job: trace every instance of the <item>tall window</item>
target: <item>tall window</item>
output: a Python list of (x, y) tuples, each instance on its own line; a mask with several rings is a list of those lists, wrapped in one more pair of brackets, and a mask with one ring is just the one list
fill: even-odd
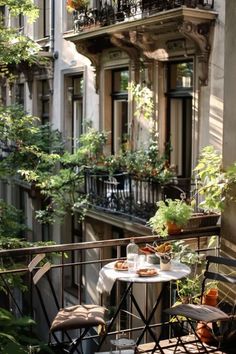
[(49, 122), (50, 118), (50, 89), (48, 80), (41, 80), (40, 83), (39, 92), (41, 100), (41, 113), (40, 111), (41, 120), (42, 124), (46, 124)]
[(80, 135), (84, 133), (84, 128), (85, 130), (84, 123), (85, 123), (83, 119), (83, 96), (84, 82), (82, 74), (81, 76), (75, 77), (74, 76), (72, 84), (73, 89), (72, 96), (73, 113), (72, 130), (72, 134), (74, 142), (74, 145), (73, 147), (75, 150), (79, 143), (79, 139)]
[[(47, 221), (46, 223), (42, 223), (41, 227), (42, 237), (42, 241), (46, 241), (45, 242), (53, 240), (52, 239), (52, 227)], [(49, 200), (41, 199), (41, 208), (42, 210), (46, 210), (50, 202)]]
[(48, 0), (38, 0), (37, 5), (38, 3), (39, 11), (40, 9), (39, 17), (36, 24), (37, 27), (36, 36), (35, 40), (36, 39), (44, 38), (49, 36), (49, 26), (50, 10), (49, 5), (50, 1)]
[(1, 5), (3, 6), (0, 6), (0, 19), (1, 23), (3, 20), (5, 23), (5, 10), (6, 6), (5, 5)]
[(16, 102), (24, 107), (25, 98), (24, 85), (25, 84), (21, 83), (16, 86)]
[(112, 72), (112, 154), (118, 153), (122, 147), (122, 144), (126, 143), (128, 132), (128, 94), (127, 89), (129, 77), (128, 69), (119, 69)]
[[(72, 218), (72, 243), (78, 243), (83, 242), (83, 231), (82, 224), (79, 220), (76, 212), (75, 214)], [(82, 275), (84, 271), (84, 267), (82, 266), (76, 266), (72, 267), (72, 286), (77, 286), (80, 290), (80, 295), (82, 294), (83, 286)], [(72, 254), (72, 262), (79, 262), (83, 261), (82, 254), (82, 253), (78, 251), (74, 251)]]
[(192, 93), (193, 71), (193, 65), (192, 61), (186, 61), (184, 62), (174, 62), (168, 63), (167, 70), (168, 85), (167, 96), (167, 141), (170, 142), (171, 149), (170, 156), (170, 164), (176, 166), (177, 175), (180, 177), (191, 177), (192, 128)]

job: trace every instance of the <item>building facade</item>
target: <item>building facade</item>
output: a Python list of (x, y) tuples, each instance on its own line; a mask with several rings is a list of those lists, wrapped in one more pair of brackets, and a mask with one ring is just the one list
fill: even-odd
[[(67, 149), (73, 153), (81, 134), (85, 133), (89, 122), (97, 130), (110, 132), (103, 152), (106, 156), (119, 154), (123, 144), (131, 144), (133, 150), (148, 149), (153, 132), (158, 136), (159, 151), (163, 154), (170, 143), (172, 148), (168, 152), (169, 165), (174, 169), (179, 181), (189, 181), (202, 148), (212, 144), (217, 150), (222, 151), (223, 141), (224, 64), (225, 8), (225, 1), (219, 0), (152, 1), (148, 0), (136, 1), (132, 0), (112, 2), (91, 0), (87, 7), (69, 12), (65, 0), (36, 0), (41, 12), (39, 18), (33, 25), (29, 24), (22, 18), (12, 20), (12, 25), (17, 26), (39, 43), (42, 48), (43, 53), (49, 60), (46, 68), (21, 74), (13, 89), (8, 87), (2, 88), (1, 97), (3, 102), (17, 101), (24, 105), (25, 109), (40, 118), (42, 124), (49, 122), (56, 128), (60, 130), (65, 138), (72, 137), (67, 143)], [(23, 209), (32, 232), (27, 235), (33, 240), (53, 240), (59, 243), (81, 242), (149, 234), (150, 230), (146, 225), (146, 220), (141, 211), (149, 204), (154, 205), (158, 198), (153, 185), (144, 181), (141, 188), (141, 182), (126, 180), (122, 182), (116, 176), (115, 186), (113, 180), (109, 180), (110, 185), (105, 190), (106, 206), (96, 208), (97, 200), (92, 202), (93, 206), (88, 210), (82, 224), (78, 224), (76, 213), (72, 218), (69, 214), (62, 224), (42, 225), (35, 220), (34, 211), (43, 204), (43, 198), (33, 196), (25, 186), (20, 185), (2, 186), (1, 197)], [(152, 119), (146, 119), (143, 113), (137, 114), (137, 104), (134, 92), (126, 87), (132, 82), (134, 86), (152, 93), (153, 105)], [(114, 195), (124, 195), (137, 207), (130, 215), (124, 207), (120, 209)], [(84, 288), (87, 282), (97, 278), (97, 273), (92, 271), (89, 277), (84, 276), (82, 280)], [(69, 281), (73, 286), (81, 285), (81, 281), (75, 273)], [(87, 257), (93, 259), (97, 256), (96, 250), (91, 250)], [(88, 299), (96, 300), (95, 293), (87, 293)], [(99, 184), (91, 190), (99, 194)], [(103, 179), (103, 186), (107, 185), (107, 179)], [(72, 298), (68, 295), (68, 302), (73, 302)]]

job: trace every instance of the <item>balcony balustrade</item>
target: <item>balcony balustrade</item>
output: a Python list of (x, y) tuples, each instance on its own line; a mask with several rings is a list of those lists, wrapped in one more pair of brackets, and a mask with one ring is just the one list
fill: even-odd
[[(118, 302), (122, 290), (117, 283), (110, 300), (103, 296), (98, 296), (96, 289), (96, 285), (99, 269), (105, 264), (125, 255), (125, 248), (129, 241), (128, 237), (121, 239), (112, 239), (104, 241), (98, 241), (48, 246), (14, 250), (0, 250), (1, 265), (0, 276), (1, 286), (5, 288), (6, 294), (1, 291), (1, 299), (0, 306), (9, 309), (19, 317), (25, 315), (29, 315), (36, 320), (37, 325), (36, 329), (36, 333), (40, 334), (41, 338), (46, 342), (49, 329), (42, 311), (39, 304), (30, 273), (28, 270), (27, 265), (36, 254), (45, 253), (52, 263), (51, 276), (60, 298), (60, 306), (68, 306), (76, 304), (99, 302), (109, 308), (108, 320), (112, 317), (112, 309)], [(210, 252), (217, 255), (219, 242), (215, 247), (209, 248), (207, 239), (212, 235), (219, 235), (220, 227), (208, 227), (189, 232), (185, 231), (176, 237), (186, 240), (197, 253)], [(124, 310), (123, 328), (113, 328), (108, 338), (114, 338), (115, 334), (121, 330), (128, 334), (135, 336), (135, 331), (139, 331), (143, 328), (131, 316), (131, 320)], [(97, 350), (95, 344), (99, 337), (93, 333), (90, 333), (90, 346), (85, 346), (84, 353), (92, 353)], [(17, 275), (22, 278), (24, 286), (27, 285), (28, 291), (22, 293), (18, 287), (19, 281), (15, 287), (12, 286), (13, 275)], [(139, 236), (135, 238), (135, 242), (140, 245), (147, 243), (151, 243), (158, 238), (155, 236)], [(142, 293), (147, 300), (144, 305), (147, 311), (149, 311), (149, 296), (153, 298), (152, 288), (147, 285), (145, 289)], [(53, 309), (50, 305), (50, 289), (43, 284), (43, 291), (50, 309), (49, 316), (53, 316)], [(161, 326), (161, 319), (151, 326)], [(149, 343), (149, 338), (145, 337), (143, 343)], [(170, 294), (166, 294), (166, 299), (170, 299)], [(170, 241), (176, 239), (173, 237), (169, 237)], [(174, 288), (170, 288), (168, 291), (172, 292)], [(110, 304), (106, 301), (112, 301)], [(6, 279), (10, 279), (9, 283)]]
[(107, 26), (126, 21), (141, 19), (156, 14), (160, 12), (178, 8), (182, 6), (210, 10), (214, 8), (214, 0), (117, 0), (119, 1), (106, 0), (105, 2), (101, 0), (97, 2), (97, 8), (86, 8), (79, 11), (75, 10), (73, 11), (74, 31), (77, 32), (85, 30), (97, 26)]
[(157, 201), (163, 200), (166, 198), (184, 198), (190, 194), (190, 179), (175, 179), (172, 183), (162, 184), (154, 178), (145, 178), (141, 176), (136, 176), (126, 173), (122, 173), (110, 175), (106, 173), (95, 174), (91, 171), (87, 171), (85, 175), (85, 191), (88, 196), (88, 200), (91, 206), (96, 209), (105, 210), (118, 215), (122, 215), (132, 219), (136, 219), (142, 223), (145, 223), (155, 213)]

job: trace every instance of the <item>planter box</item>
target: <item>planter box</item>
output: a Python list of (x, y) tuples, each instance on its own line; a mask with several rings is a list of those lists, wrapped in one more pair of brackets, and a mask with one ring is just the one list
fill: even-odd
[(199, 213), (195, 213), (197, 214), (193, 214), (193, 215), (186, 226), (185, 225), (184, 229), (191, 229), (205, 227), (211, 226), (215, 226), (219, 220), (220, 214), (215, 213), (209, 214)]

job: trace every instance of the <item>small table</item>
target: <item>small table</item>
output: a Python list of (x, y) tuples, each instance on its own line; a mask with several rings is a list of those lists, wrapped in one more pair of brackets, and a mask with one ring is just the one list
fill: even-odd
[[(160, 271), (160, 265), (149, 265), (149, 267), (157, 269), (158, 274), (150, 277), (141, 277), (135, 273), (131, 273), (128, 271), (119, 271), (114, 269), (115, 262), (109, 263), (102, 268), (100, 272), (104, 276), (111, 281), (119, 281), (127, 283), (127, 287), (122, 296), (119, 304), (116, 309), (115, 313), (111, 321), (108, 326), (107, 331), (109, 333), (121, 309), (123, 304), (128, 296), (130, 297), (132, 303), (135, 307), (141, 319), (144, 324), (144, 327), (136, 342), (137, 347), (139, 345), (145, 333), (145, 332), (149, 332), (151, 336), (154, 340), (161, 353), (164, 353), (159, 344), (159, 340), (156, 336), (150, 325), (150, 323), (161, 300), (165, 289), (169, 282), (177, 280), (186, 277), (191, 271), (189, 267), (176, 261), (172, 261), (172, 267), (170, 271)], [(150, 313), (146, 318), (139, 306), (134, 294), (133, 295), (132, 287), (134, 283), (139, 283), (143, 284), (152, 283), (163, 283), (163, 286), (158, 296)], [(103, 337), (100, 343), (99, 348), (101, 347), (106, 337)]]

